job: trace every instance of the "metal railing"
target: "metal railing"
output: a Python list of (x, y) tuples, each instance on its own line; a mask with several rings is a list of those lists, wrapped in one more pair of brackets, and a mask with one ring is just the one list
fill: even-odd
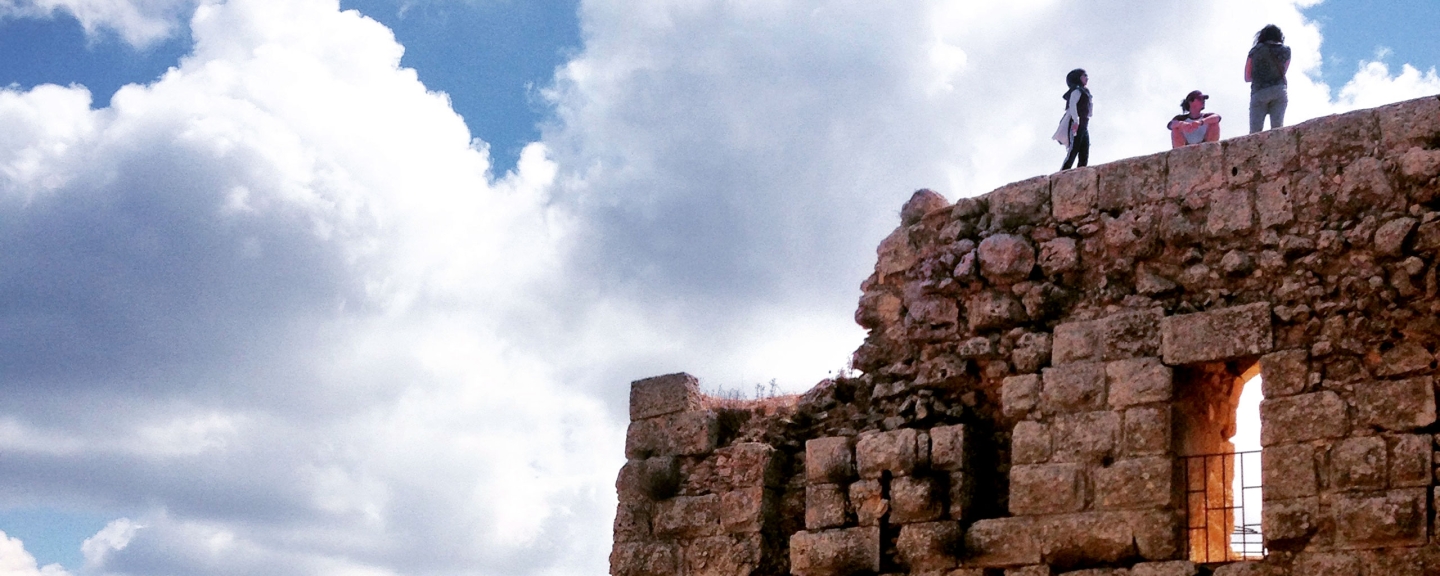
[(1183, 467), (1185, 544), (1188, 558), (1195, 563), (1211, 564), (1258, 559), (1267, 556), (1261, 525), (1262, 494), (1260, 468), (1260, 451), (1181, 456)]

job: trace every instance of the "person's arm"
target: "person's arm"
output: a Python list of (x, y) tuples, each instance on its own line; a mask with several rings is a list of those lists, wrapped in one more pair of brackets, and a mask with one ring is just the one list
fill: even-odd
[(1172, 148), (1180, 148), (1186, 145), (1186, 141), (1180, 127), (1182, 123), (1176, 122), (1171, 122)]
[[(1244, 70), (1244, 80), (1248, 83), (1253, 82), (1252, 75), (1253, 65), (1252, 58), (1247, 57)], [(1285, 66), (1288, 68), (1288, 61)]]
[(1206, 119), (1206, 122), (1211, 125), (1207, 128), (1204, 140), (1206, 142), (1217, 142), (1220, 137), (1220, 115), (1214, 115)]

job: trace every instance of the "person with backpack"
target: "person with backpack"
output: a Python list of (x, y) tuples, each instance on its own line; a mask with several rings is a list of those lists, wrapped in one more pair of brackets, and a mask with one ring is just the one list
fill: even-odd
[(1291, 49), (1283, 44), (1284, 36), (1278, 25), (1270, 24), (1261, 29), (1256, 35), (1254, 44), (1248, 55), (1244, 72), (1244, 79), (1251, 84), (1250, 117), (1250, 134), (1263, 131), (1265, 117), (1269, 115), (1272, 129), (1282, 127), (1288, 102), (1286, 75), (1290, 61)]
[(1067, 154), (1062, 165), (1062, 171), (1070, 169), (1073, 162), (1078, 161), (1078, 167), (1087, 167), (1090, 142), (1088, 131), (1089, 118), (1092, 114), (1093, 104), (1091, 94), (1087, 88), (1088, 76), (1085, 70), (1077, 68), (1069, 72), (1066, 77), (1068, 89), (1062, 97), (1066, 102), (1065, 112), (1060, 121), (1059, 126), (1052, 138), (1067, 148)]

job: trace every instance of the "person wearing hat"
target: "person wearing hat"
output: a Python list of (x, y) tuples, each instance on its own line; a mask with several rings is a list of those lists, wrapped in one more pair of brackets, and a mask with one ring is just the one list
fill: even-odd
[(1209, 97), (1198, 90), (1189, 92), (1180, 105), (1184, 113), (1176, 116), (1166, 125), (1171, 132), (1173, 149), (1187, 145), (1218, 141), (1220, 134), (1220, 124), (1221, 118), (1218, 114), (1202, 112)]

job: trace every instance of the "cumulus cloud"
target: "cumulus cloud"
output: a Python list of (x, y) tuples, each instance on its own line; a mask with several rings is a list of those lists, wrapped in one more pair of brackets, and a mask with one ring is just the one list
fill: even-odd
[(23, 543), (20, 539), (8, 536), (4, 532), (0, 532), (0, 576), (69, 576), (69, 572), (57, 564), (50, 564), (43, 567), (39, 567), (36, 560), (25, 548)]
[(172, 35), (183, 14), (187, 14), (197, 4), (198, 0), (0, 0), (0, 18), (13, 17), (53, 17), (56, 13), (63, 12), (76, 19), (90, 36), (102, 31), (113, 32), (132, 46), (144, 47)]

